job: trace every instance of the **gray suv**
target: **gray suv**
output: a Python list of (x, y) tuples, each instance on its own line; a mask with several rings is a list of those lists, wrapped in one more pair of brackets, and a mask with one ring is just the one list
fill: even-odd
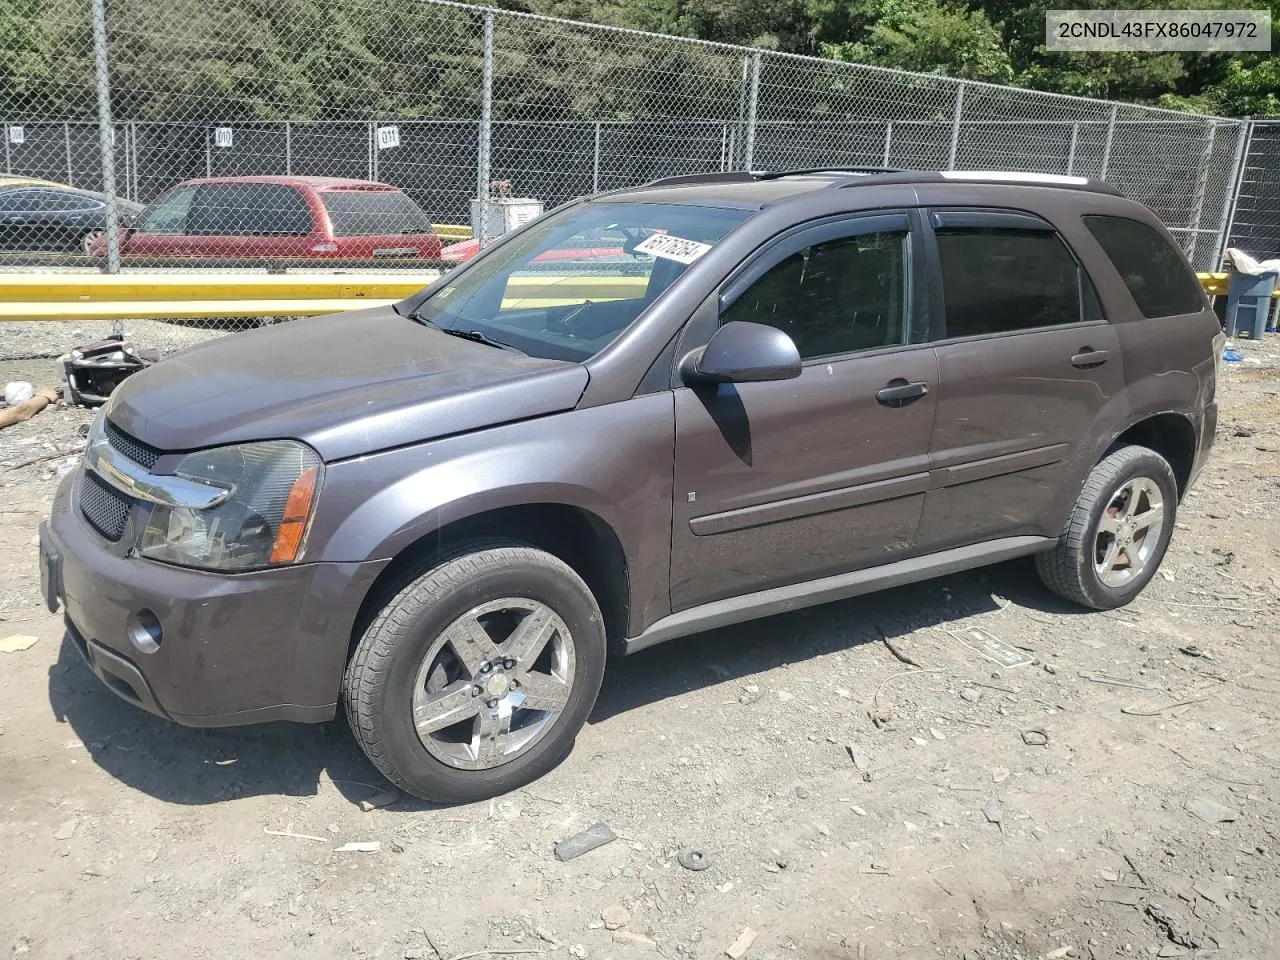
[(1099, 181), (1034, 174), (809, 171), (677, 178), (577, 201), (541, 217), (401, 304), (303, 321), (213, 341), (178, 354), (123, 383), (93, 426), (84, 467), (64, 480), (41, 536), (42, 583), (50, 609), (64, 606), (69, 636), (107, 687), (143, 708), (187, 725), (218, 726), (273, 720), (328, 721), (343, 701), (353, 732), (378, 770), (410, 794), (453, 803), (487, 797), (529, 783), (566, 757), (598, 694), (608, 651), (629, 652), (716, 627), (1020, 556), (1032, 556), (1048, 589), (1094, 610), (1127, 604), (1152, 578), (1171, 538), (1178, 503), (1202, 467), (1215, 433), (1219, 323), (1184, 258), (1152, 212)]

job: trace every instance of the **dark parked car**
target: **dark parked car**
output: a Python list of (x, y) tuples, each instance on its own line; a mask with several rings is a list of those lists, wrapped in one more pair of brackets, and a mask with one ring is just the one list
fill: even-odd
[[(1154, 575), (1172, 536), (1179, 502), (1202, 468), (1215, 435), (1220, 327), (1185, 259), (1152, 213), (1101, 182), (1033, 174), (828, 173), (679, 178), (575, 202), (537, 219), (398, 306), (332, 316), (203, 343), (126, 380), (93, 426), (84, 468), (64, 480), (40, 539), (46, 602), (65, 606), (68, 634), (109, 688), (143, 708), (192, 726), (332, 718), (340, 700), (370, 760), (404, 791), (445, 801), (475, 800), (525, 784), (565, 758), (598, 693), (608, 650), (631, 652), (706, 629), (1031, 554), (1048, 589), (1093, 610), (1128, 604)], [(560, 259), (556, 251), (586, 249), (603, 228), (622, 238), (634, 269), (598, 258)]]
[[(0, 249), (8, 251), (34, 251), (85, 252), (88, 245), (106, 228), (106, 207), (102, 194), (37, 179), (0, 177)], [(143, 206), (120, 198), (118, 204), (120, 216), (126, 221), (140, 212)]]
[[(264, 259), (438, 259), (441, 244), (424, 212), (397, 187), (377, 182), (337, 178), (294, 176), (266, 176), (189, 180), (172, 187), (147, 207), (121, 239), (121, 255), (125, 258), (159, 260), (185, 259), (238, 261)], [(100, 256), (106, 253), (105, 237), (92, 244), (91, 253)]]

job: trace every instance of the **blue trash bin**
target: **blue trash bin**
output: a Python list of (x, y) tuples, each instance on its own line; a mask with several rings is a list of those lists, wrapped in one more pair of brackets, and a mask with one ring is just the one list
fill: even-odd
[(1266, 331), (1272, 294), (1276, 286), (1277, 274), (1273, 273), (1254, 276), (1233, 271), (1229, 279), (1226, 314), (1226, 331), (1228, 336), (1241, 336), (1260, 340)]

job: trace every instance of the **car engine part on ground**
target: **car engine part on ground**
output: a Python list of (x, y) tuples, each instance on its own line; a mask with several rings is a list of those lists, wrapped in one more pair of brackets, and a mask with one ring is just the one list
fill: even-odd
[(67, 403), (76, 405), (95, 406), (104, 404), (111, 393), (125, 378), (160, 360), (160, 351), (150, 348), (139, 348), (122, 337), (111, 337), (73, 349), (56, 360)]

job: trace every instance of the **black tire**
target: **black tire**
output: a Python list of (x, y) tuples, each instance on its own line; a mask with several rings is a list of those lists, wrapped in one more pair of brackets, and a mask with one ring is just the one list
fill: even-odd
[[(1116, 447), (1092, 469), (1075, 504), (1065, 532), (1053, 550), (1036, 556), (1037, 571), (1045, 587), (1059, 596), (1089, 608), (1099, 610), (1113, 609), (1130, 603), (1154, 576), (1167, 549), (1174, 528), (1178, 498), (1177, 482), (1169, 463), (1152, 449), (1135, 445)], [(1105, 511), (1125, 484), (1137, 477), (1149, 478), (1158, 486), (1163, 500), (1163, 523), (1152, 552), (1140, 572), (1121, 588), (1103, 583), (1095, 568), (1095, 551), (1099, 524)]]
[[(422, 799), (448, 803), (475, 802), (508, 792), (543, 776), (567, 756), (597, 697), (606, 661), (606, 641), (601, 612), (588, 587), (570, 567), (551, 554), (515, 541), (488, 541), (461, 546), (407, 584), (384, 605), (363, 633), (348, 664), (343, 685), (348, 723), (372, 764), (397, 787)], [(424, 746), (413, 723), (413, 688), (422, 659), (445, 628), (469, 611), (489, 601), (514, 595), (546, 604), (561, 618), (572, 637), (576, 666), (567, 702), (540, 740), (512, 759), (490, 769), (458, 769), (432, 755)]]

